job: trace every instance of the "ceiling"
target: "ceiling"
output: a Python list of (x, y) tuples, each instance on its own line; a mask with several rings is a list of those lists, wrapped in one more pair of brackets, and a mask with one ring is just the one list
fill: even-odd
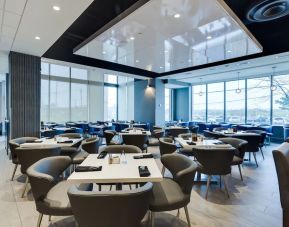
[[(79, 16), (89, 5), (94, 0), (83, 0), (79, 1), (75, 0), (47, 0), (43, 1), (35, 0), (0, 0), (0, 55), (2, 56), (6, 55), (6, 59), (9, 52), (14, 51), (38, 56), (42, 56), (47, 50)], [(4, 71), (8, 72), (8, 66), (6, 67), (0, 66), (0, 72)], [(60, 6), (60, 11), (56, 11), (51, 8), (55, 5)], [(3, 58), (3, 62), (0, 57), (0, 63), (6, 65), (7, 61)], [(40, 39), (38, 40), (34, 39), (37, 35)]]
[(262, 48), (252, 35), (235, 16), (223, 1), (211, 0), (196, 0), (192, 1), (174, 0), (150, 0), (143, 5), (137, 8), (133, 7), (132, 13), (121, 14), (118, 18), (117, 22), (111, 26), (112, 22), (95, 33), (76, 48), (74, 52), (75, 54), (117, 63), (160, 73), (206, 64), (258, 53), (262, 52)]

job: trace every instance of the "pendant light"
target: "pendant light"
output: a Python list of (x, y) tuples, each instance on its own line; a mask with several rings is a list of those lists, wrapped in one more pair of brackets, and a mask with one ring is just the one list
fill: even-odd
[(201, 86), (200, 89), (199, 96), (202, 96), (203, 95), (202, 88), (202, 78), (200, 78), (200, 82)]
[(271, 91), (273, 91), (277, 90), (277, 87), (274, 83), (274, 79), (276, 66), (273, 66), (272, 69), (272, 80)]
[(237, 72), (238, 76), (238, 88), (234, 91), (238, 94), (242, 92), (241, 91), (239, 84), (239, 80), (240, 72)]

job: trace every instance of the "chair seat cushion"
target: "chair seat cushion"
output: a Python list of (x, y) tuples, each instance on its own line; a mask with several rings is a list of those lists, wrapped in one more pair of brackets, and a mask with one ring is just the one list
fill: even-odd
[(234, 156), (232, 162), (231, 166), (232, 165), (238, 165), (243, 163), (243, 159), (237, 156)]
[(89, 154), (85, 151), (82, 149), (81, 150), (81, 151), (76, 153), (72, 158), (72, 163), (75, 164), (80, 164), (86, 159)]
[(159, 144), (159, 140), (156, 138), (150, 138), (148, 142), (149, 146), (158, 146)]
[(176, 182), (169, 178), (165, 178), (160, 182), (154, 183), (153, 188), (152, 198), (150, 202), (150, 207), (149, 209), (154, 212), (158, 212), (174, 210), (186, 206), (190, 201), (190, 196), (183, 193), (182, 189), (180, 187)]
[(73, 147), (63, 147), (62, 146), (60, 155), (65, 156), (72, 156), (76, 153), (79, 152), (79, 148)]
[[(60, 181), (60, 182), (50, 189), (46, 196), (44, 200), (45, 203), (47, 203), (47, 210), (48, 211), (43, 214), (63, 216), (72, 215), (72, 212), (71, 207), (67, 193), (67, 192), (70, 186), (71, 188), (71, 184), (66, 181)], [(81, 184), (79, 187), (80, 190), (85, 191), (91, 191), (92, 189), (92, 184)]]

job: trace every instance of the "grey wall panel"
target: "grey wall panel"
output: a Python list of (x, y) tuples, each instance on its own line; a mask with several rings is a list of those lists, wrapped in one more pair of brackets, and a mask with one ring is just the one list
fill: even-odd
[(33, 56), (19, 53), (15, 52), (10, 52), (9, 59), (9, 71), (10, 93), (11, 97), (10, 102), (11, 113), (10, 114), (10, 132), (11, 138), (15, 138), (25, 136), (40, 136), (40, 109), (41, 95), (40, 91), (41, 87), (41, 82), (40, 69), (41, 61), (40, 57)]

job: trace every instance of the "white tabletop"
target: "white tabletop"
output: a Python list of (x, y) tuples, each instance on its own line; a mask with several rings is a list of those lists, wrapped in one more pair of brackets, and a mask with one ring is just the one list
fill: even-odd
[(58, 140), (63, 140), (61, 141), (70, 140), (74, 141), (71, 143), (58, 143), (54, 138), (50, 139), (44, 138), (38, 140), (42, 142), (36, 143), (38, 142), (30, 143), (24, 143), (19, 146), (22, 147), (31, 147), (46, 146), (57, 145), (61, 147), (68, 147), (72, 146), (80, 141), (84, 140), (82, 139), (84, 138), (74, 139), (70, 139), (63, 137), (62, 138), (58, 137)]
[[(102, 170), (93, 172), (74, 172), (69, 176), (68, 181), (74, 183), (119, 183), (152, 182), (158, 182), (162, 181), (162, 175), (154, 159), (153, 158), (143, 159), (133, 159), (133, 156), (142, 154), (137, 153), (133, 154), (126, 154), (127, 164), (109, 164), (108, 161), (109, 154), (103, 159), (97, 159), (98, 154), (91, 154), (82, 162), (81, 166), (102, 166)], [(151, 175), (147, 177), (140, 177), (139, 174), (138, 166), (147, 166), (149, 171)]]
[(131, 130), (127, 131), (123, 130), (123, 131), (118, 134), (121, 135), (125, 135), (123, 134), (128, 135), (126, 134), (133, 135), (137, 135), (144, 134), (143, 132), (147, 133), (146, 134), (146, 135), (150, 136), (151, 134), (151, 132), (149, 131), (135, 130)]
[(205, 147), (203, 146), (210, 148), (229, 148), (232, 146), (228, 144), (214, 144), (220, 142), (221, 141), (214, 139), (199, 141), (195, 141), (193, 142), (197, 145), (189, 145), (188, 142), (192, 142), (192, 140), (191, 139), (187, 140), (183, 140), (185, 139), (178, 137), (174, 139), (184, 148), (187, 149), (192, 149), (194, 147)]

